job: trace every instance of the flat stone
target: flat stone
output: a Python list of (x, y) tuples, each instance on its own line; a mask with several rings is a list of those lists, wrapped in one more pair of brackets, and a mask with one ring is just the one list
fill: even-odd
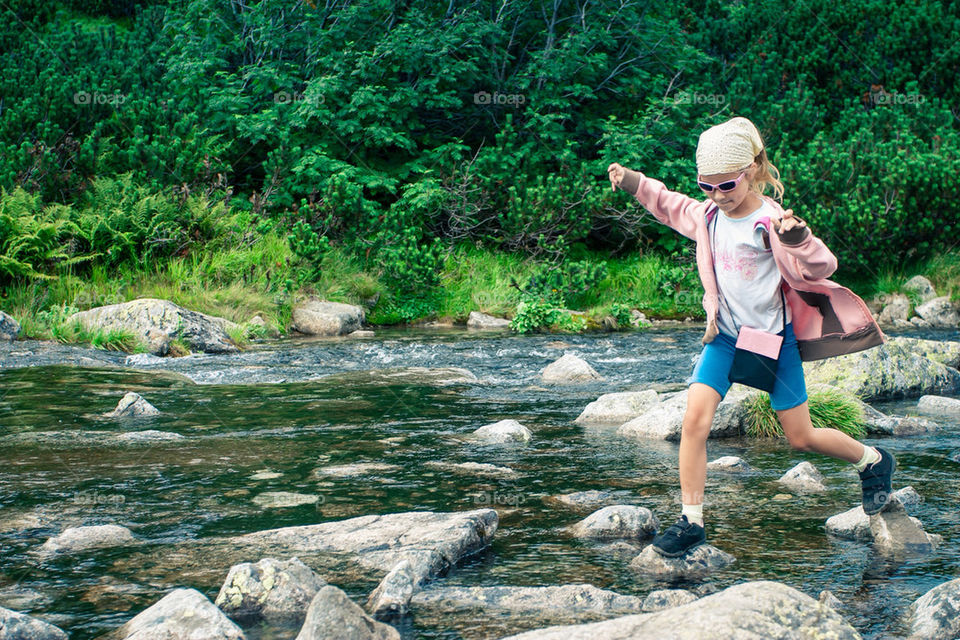
[(649, 545), (628, 564), (631, 568), (648, 575), (666, 579), (687, 578), (696, 578), (724, 568), (735, 562), (735, 557), (709, 544), (702, 544), (683, 556), (676, 558), (669, 558), (662, 556), (654, 550), (653, 545)]
[(698, 599), (697, 595), (687, 590), (681, 589), (664, 589), (654, 591), (648, 594), (643, 602), (642, 611), (646, 613), (655, 612), (683, 605)]
[(707, 463), (707, 470), (713, 470), (735, 472), (746, 472), (752, 470), (747, 462), (741, 458), (736, 456), (724, 456)]
[(312, 495), (289, 492), (280, 491), (276, 492), (265, 492), (253, 497), (252, 502), (265, 509), (284, 508), (317, 503), (321, 498), (317, 495)]
[(573, 384), (598, 381), (604, 378), (583, 359), (571, 354), (566, 354), (540, 371), (542, 382), (556, 384)]
[(398, 465), (386, 463), (366, 462), (368, 463), (356, 463), (340, 465), (335, 465), (319, 468), (314, 471), (314, 475), (324, 476), (353, 477), (367, 475), (374, 475), (380, 473), (386, 473), (398, 471), (403, 468)]
[(610, 539), (627, 538), (625, 539), (642, 539), (654, 536), (658, 531), (660, 524), (658, 519), (648, 508), (631, 505), (612, 505), (601, 508), (584, 519), (570, 527), (571, 533), (577, 538)]
[(581, 414), (574, 421), (579, 424), (610, 425), (621, 425), (641, 415), (654, 406), (660, 403), (658, 393), (652, 389), (636, 392), (623, 392), (604, 394), (594, 401), (588, 404)]
[(812, 463), (804, 461), (787, 471), (778, 481), (782, 485), (796, 492), (805, 493), (817, 493), (827, 491), (823, 483), (823, 476)]
[(130, 620), (119, 629), (113, 637), (124, 640), (229, 640), (245, 640), (244, 632), (219, 609), (197, 590), (186, 588), (178, 588), (165, 595), (162, 599)]
[(0, 606), (0, 640), (68, 640), (67, 634), (56, 626), (27, 615)]
[(129, 432), (118, 434), (115, 439), (120, 442), (131, 443), (145, 443), (184, 440), (185, 436), (176, 433), (157, 430), (142, 430), (144, 431)]
[(114, 417), (118, 418), (135, 417), (145, 417), (158, 415), (161, 413), (153, 406), (138, 394), (133, 392), (128, 392), (122, 398), (114, 410), (105, 414), (105, 417)]
[(254, 473), (249, 476), (250, 479), (256, 481), (274, 479), (278, 478), (283, 476), (283, 474), (278, 472), (274, 472), (269, 470), (262, 470)]
[(556, 586), (527, 586), (435, 587), (419, 592), (410, 603), (415, 609), (426, 608), (453, 611), (469, 609), (500, 610), (526, 613), (551, 614), (565, 616), (573, 612), (580, 616), (591, 613), (605, 615), (629, 613), (639, 613), (642, 609), (643, 599), (581, 583)]
[(328, 583), (295, 557), (288, 560), (265, 558), (256, 563), (242, 563), (232, 567), (214, 603), (231, 618), (251, 623), (260, 620), (281, 624), (300, 625), (308, 607), (316, 593)]
[(510, 321), (506, 319), (496, 317), (477, 311), (471, 311), (468, 318), (467, 323), (468, 329), (478, 329), (482, 330), (491, 329), (509, 329)]
[(942, 396), (926, 395), (919, 399), (917, 407), (918, 411), (925, 413), (948, 418), (960, 418), (960, 399), (950, 398)]
[(394, 628), (370, 617), (340, 589), (332, 585), (327, 585), (318, 592), (310, 604), (303, 625), (295, 640), (400, 640), (401, 636)]
[(604, 621), (585, 624), (548, 627), (510, 636), (500, 640), (619, 640), (665, 638), (672, 640), (701, 640), (706, 638), (750, 639), (769, 638), (798, 639), (830, 638), (834, 640), (860, 640), (860, 634), (836, 612), (796, 589), (776, 582), (758, 581), (738, 584), (686, 604), (653, 613), (633, 614)]
[(960, 579), (955, 579), (936, 586), (919, 598), (911, 605), (909, 615), (911, 634), (909, 638), (919, 640), (950, 640), (960, 637)]
[(96, 549), (139, 544), (128, 528), (117, 525), (109, 524), (105, 525), (83, 526), (68, 528), (58, 535), (50, 538), (40, 547), (39, 552), (44, 555), (66, 553), (74, 553)]
[(608, 491), (592, 490), (587, 490), (573, 493), (550, 496), (546, 499), (571, 507), (580, 508), (590, 508), (603, 506), (614, 499), (613, 494)]
[(527, 442), (531, 439), (532, 433), (524, 426), (517, 421), (508, 419), (482, 426), (471, 433), (476, 438), (489, 443)]
[(347, 334), (347, 337), (352, 338), (372, 338), (376, 335), (374, 331), (370, 330), (359, 330), (359, 329)]
[(519, 475), (516, 471), (508, 467), (485, 463), (468, 462), (460, 463), (452, 463), (440, 461), (427, 461), (423, 466), (449, 471), (460, 474), (496, 477), (513, 477)]

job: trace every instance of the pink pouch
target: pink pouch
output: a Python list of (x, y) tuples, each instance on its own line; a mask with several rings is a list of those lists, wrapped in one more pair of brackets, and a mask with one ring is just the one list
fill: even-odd
[(783, 336), (767, 332), (750, 327), (742, 326), (739, 331), (736, 344), (736, 348), (745, 350), (765, 356), (774, 359), (778, 359), (783, 340)]

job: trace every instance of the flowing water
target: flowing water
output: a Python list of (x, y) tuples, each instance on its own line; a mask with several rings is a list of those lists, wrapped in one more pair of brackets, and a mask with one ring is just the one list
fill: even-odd
[[(583, 428), (573, 422), (585, 405), (603, 393), (647, 388), (680, 389), (699, 347), (700, 330), (676, 329), (622, 334), (526, 337), (458, 331), (382, 331), (372, 340), (302, 340), (258, 347), (236, 355), (204, 355), (165, 361), (142, 358), (138, 369), (52, 365), (0, 370), (0, 604), (45, 619), (69, 631), (73, 639), (88, 640), (115, 628), (177, 586), (192, 586), (214, 600), (229, 567), (210, 557), (200, 569), (170, 550), (190, 548), (190, 542), (369, 514), (419, 510), (456, 511), (493, 506), (501, 518), (490, 548), (462, 561), (438, 581), (450, 585), (550, 585), (586, 583), (639, 597), (658, 587), (681, 586), (705, 593), (746, 580), (776, 579), (814, 596), (828, 588), (846, 605), (843, 614), (867, 639), (902, 633), (901, 619), (909, 603), (932, 587), (960, 575), (959, 464), (949, 457), (960, 448), (960, 424), (946, 421), (935, 435), (866, 440), (893, 450), (899, 462), (894, 488), (912, 484), (925, 499), (913, 513), (944, 540), (937, 552), (898, 563), (881, 562), (865, 545), (832, 539), (823, 531), (825, 518), (859, 504), (859, 484), (850, 465), (815, 454), (792, 451), (784, 441), (710, 440), (708, 456), (739, 455), (755, 469), (749, 474), (708, 474), (705, 512), (709, 542), (738, 557), (734, 566), (694, 583), (663, 584), (637, 574), (628, 567), (631, 556), (602, 545), (570, 538), (562, 529), (590, 513), (556, 505), (548, 496), (591, 489), (611, 490), (619, 502), (649, 507), (667, 524), (678, 514), (677, 443), (621, 439), (612, 428)], [(541, 625), (536, 619), (499, 616), (480, 611), (441, 614), (416, 610), (396, 623), (405, 639), (493, 638)], [(68, 525), (123, 524), (147, 544), (44, 559), (34, 549)], [(567, 351), (582, 356), (604, 376), (604, 382), (562, 387), (542, 386), (537, 372)], [(812, 461), (826, 476), (827, 494), (785, 498), (775, 479), (802, 459)], [(534, 433), (525, 445), (479, 445), (459, 437), (489, 422), (516, 418)], [(133, 422), (102, 418), (126, 391), (137, 391), (163, 412), (161, 416)], [(393, 367), (463, 367), (479, 380), (444, 384), (383, 374)], [(517, 475), (501, 479), (455, 474), (423, 464), (428, 461), (491, 463), (515, 469)], [(318, 477), (316, 468), (356, 462), (384, 462), (397, 467), (356, 477)], [(361, 603), (377, 583), (373, 576), (320, 573)], [(316, 495), (315, 504), (263, 509), (253, 499), (270, 490)], [(119, 446), (109, 435), (142, 428), (178, 433), (184, 439)], [(20, 342), (0, 359), (32, 358), (41, 363), (45, 347)], [(251, 628), (250, 638), (293, 638), (295, 630)], [(881, 411), (902, 414), (914, 412), (916, 400), (876, 404)], [(123, 365), (125, 356), (85, 351), (95, 362)], [(958, 340), (954, 332), (927, 336)]]

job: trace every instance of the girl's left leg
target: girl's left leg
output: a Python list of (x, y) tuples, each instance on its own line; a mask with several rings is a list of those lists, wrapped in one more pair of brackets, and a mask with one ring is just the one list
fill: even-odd
[(860, 461), (865, 451), (865, 446), (861, 443), (848, 435), (836, 429), (830, 428), (814, 428), (810, 417), (808, 402), (804, 400), (802, 404), (792, 408), (776, 412), (780, 421), (784, 433), (792, 447), (799, 450), (816, 452), (853, 463)]

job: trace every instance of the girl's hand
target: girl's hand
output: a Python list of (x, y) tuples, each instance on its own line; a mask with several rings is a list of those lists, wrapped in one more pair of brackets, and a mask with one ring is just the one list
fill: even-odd
[(804, 227), (806, 223), (803, 221), (793, 217), (793, 209), (787, 209), (779, 220), (774, 220), (774, 225), (777, 231), (781, 234), (794, 228), (800, 227)]
[(617, 163), (611, 163), (608, 168), (608, 175), (611, 182), (612, 189), (614, 192), (624, 178), (625, 172), (624, 167)]

